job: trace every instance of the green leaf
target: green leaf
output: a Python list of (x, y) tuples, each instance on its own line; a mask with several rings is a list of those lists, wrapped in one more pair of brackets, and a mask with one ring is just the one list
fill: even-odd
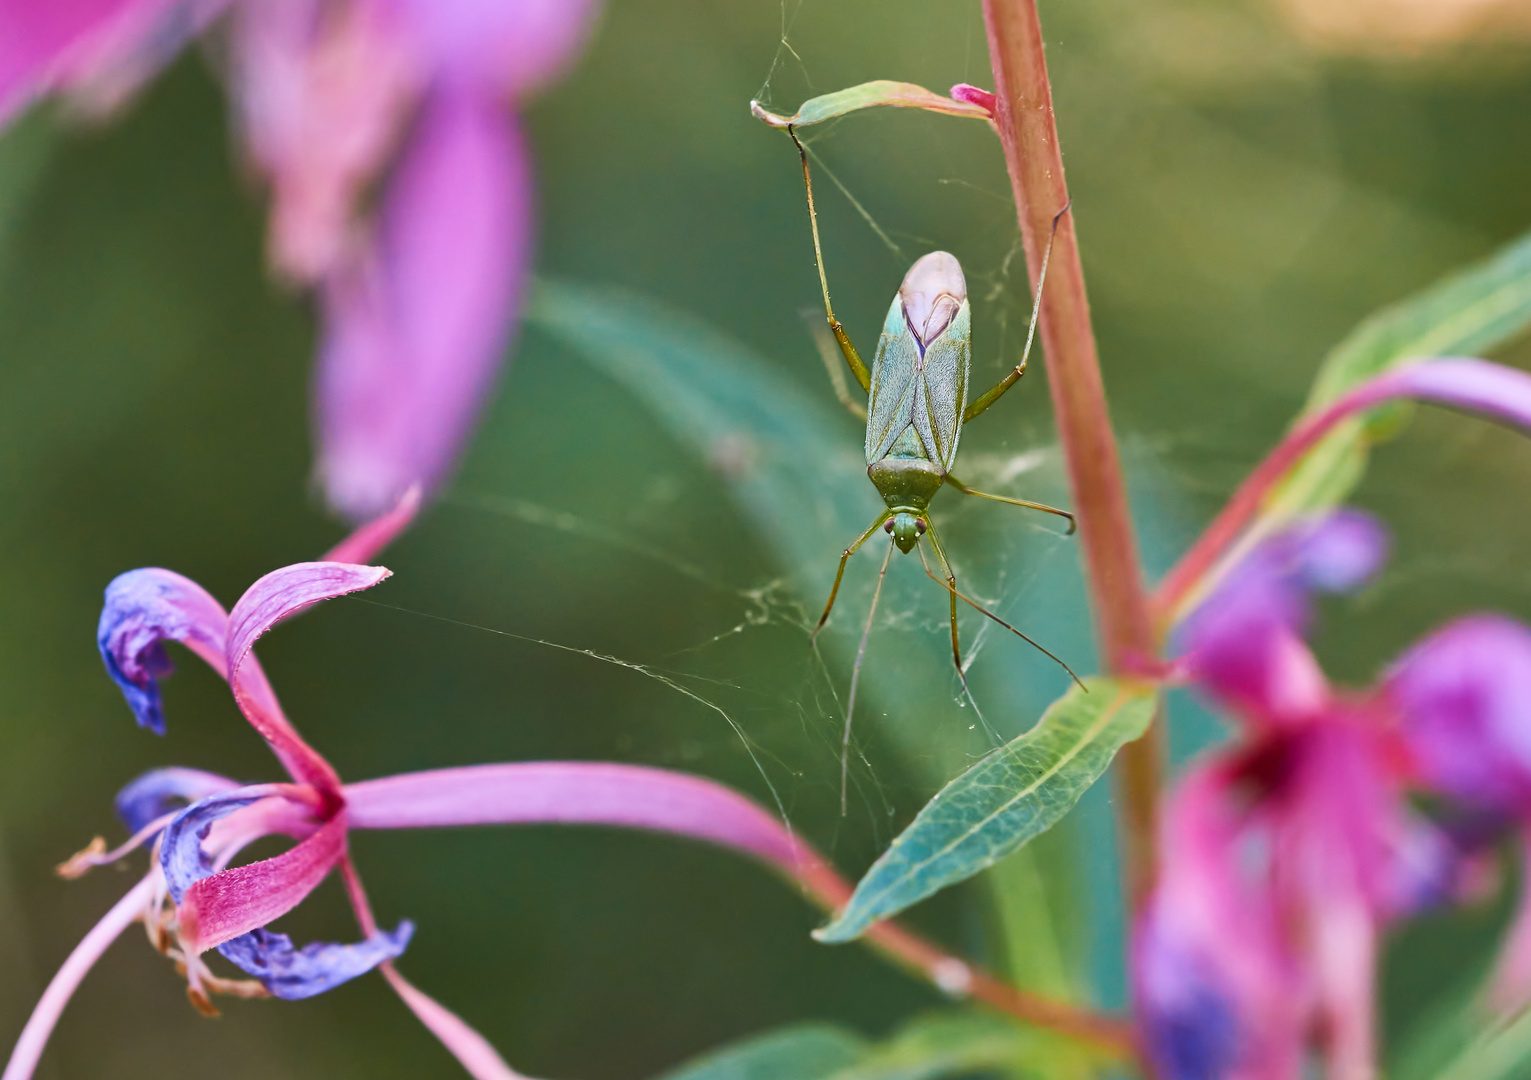
[(1527, 1011), (1514, 1018), (1495, 1026), (1480, 1034), (1442, 1070), (1434, 1074), (1436, 1080), (1522, 1080), (1531, 1070), (1531, 1011)]
[(848, 1030), (831, 1024), (805, 1023), (760, 1035), (706, 1054), (663, 1076), (663, 1080), (825, 1080), (862, 1059), (867, 1048), (866, 1040)]
[(842, 1027), (815, 1023), (796, 1025), (741, 1041), (705, 1055), (664, 1076), (661, 1080), (930, 1080), (1046, 1060), (1052, 1037), (994, 1016), (965, 1010), (919, 1016), (881, 1044), (872, 1044)]
[[(1358, 385), (1406, 361), (1433, 356), (1478, 354), (1492, 349), (1525, 330), (1531, 322), (1531, 237), (1530, 233), (1481, 262), (1371, 316), (1329, 353), (1314, 383), (1304, 413), (1311, 414)], [(1361, 480), (1371, 445), (1397, 434), (1406, 424), (1410, 410), (1387, 406), (1364, 417), (1344, 422), (1311, 451), (1271, 497), (1262, 513), (1262, 532), (1297, 515), (1323, 510), (1344, 500)]]
[(1087, 682), (1088, 692), (1075, 687), (1050, 707), (1034, 728), (991, 754), (947, 785), (922, 810), (862, 879), (843, 912), (814, 935), (825, 943), (851, 941), (873, 924), (990, 866), (1057, 822), (1104, 772), (1120, 747), (1145, 732), (1154, 711), (1155, 695), (1149, 687), (1095, 677)]
[(790, 118), (768, 111), (759, 102), (751, 101), (751, 113), (772, 127), (780, 128), (809, 126), (868, 107), (883, 106), (916, 108), (955, 116), (991, 120), (989, 112), (981, 107), (938, 94), (915, 84), (884, 80), (876, 80), (810, 99)]

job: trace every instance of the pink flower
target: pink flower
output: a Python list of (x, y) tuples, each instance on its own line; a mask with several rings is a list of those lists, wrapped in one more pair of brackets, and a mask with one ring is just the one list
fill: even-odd
[[(101, 655), (141, 726), (163, 733), (165, 723), (158, 681), (171, 671), (164, 643), (180, 642), (227, 680), (240, 711), (267, 742), (289, 776), (286, 782), (248, 785), (197, 770), (159, 769), (131, 782), (117, 797), (117, 811), (133, 836), (114, 852), (97, 842), (61, 868), (70, 877), (150, 843), (156, 855), (149, 873), (89, 932), (50, 983), (15, 1048), (1, 1080), (30, 1078), (55, 1022), (83, 977), (115, 937), (135, 921), (144, 921), (160, 948), (185, 967), (191, 999), (210, 1012), (213, 993), (301, 1000), (378, 967), (405, 1002), (472, 1075), (483, 1080), (514, 1080), (516, 1075), (482, 1036), (406, 980), (391, 963), (407, 946), (414, 926), (405, 920), (392, 930), (379, 929), (348, 847), (349, 831), (530, 822), (595, 823), (674, 833), (734, 848), (782, 870), (828, 906), (843, 900), (850, 889), (818, 855), (759, 805), (729, 788), (699, 777), (633, 765), (577, 762), (482, 764), (346, 784), (288, 720), (252, 648), (272, 627), (322, 601), (374, 586), (390, 576), (386, 568), (321, 560), (284, 567), (257, 580), (228, 612), (197, 583), (165, 569), (140, 569), (121, 575), (109, 585), (97, 635)], [(362, 933), (359, 942), (295, 944), (267, 925), (297, 905), (332, 871), (340, 872)], [(414, 504), (405, 505), (342, 543), (336, 551), (364, 559), (406, 525)], [(281, 855), (242, 865), (231, 865), (248, 844), (274, 833), (297, 841)], [(214, 948), (252, 979), (216, 977), (202, 957)], [(885, 926), (883, 939), (901, 943), (900, 931)]]
[[(317, 291), (324, 319), (314, 412), (319, 444), (318, 476), (332, 505), (357, 521), (373, 517), (417, 484), (429, 492), (445, 480), (467, 441), (509, 344), (532, 258), (534, 198), (528, 151), (516, 111), (523, 100), (557, 76), (577, 50), (596, 12), (590, 0), (0, 0), (0, 118), (36, 94), (62, 90), (99, 108), (123, 98), (190, 38), (221, 16), (230, 24), (230, 84), (251, 161), (272, 187), (271, 259), (282, 274)], [(375, 214), (366, 197), (375, 187), (380, 192)]]

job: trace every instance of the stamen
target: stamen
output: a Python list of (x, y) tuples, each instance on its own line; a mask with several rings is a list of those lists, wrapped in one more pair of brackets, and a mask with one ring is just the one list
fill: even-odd
[(97, 836), (83, 849), (56, 867), (56, 874), (68, 880), (78, 879), (96, 866), (109, 865), (118, 861), (152, 839), (176, 816), (176, 811), (161, 816), (142, 828), (118, 848), (107, 851), (104, 838)]

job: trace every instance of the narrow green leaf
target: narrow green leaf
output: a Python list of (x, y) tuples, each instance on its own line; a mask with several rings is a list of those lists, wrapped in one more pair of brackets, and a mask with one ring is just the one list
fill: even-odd
[(825, 1080), (854, 1065), (864, 1056), (868, 1043), (858, 1035), (838, 1026), (820, 1023), (805, 1023), (759, 1035), (706, 1054), (665, 1075), (661, 1080)]
[(956, 116), (990, 120), (990, 114), (980, 106), (963, 102), (933, 92), (915, 84), (884, 80), (876, 80), (817, 97), (805, 102), (793, 116), (785, 117), (768, 110), (758, 102), (751, 101), (751, 113), (772, 127), (780, 128), (809, 126), (868, 107), (881, 106), (915, 108)]
[(937, 1080), (985, 1069), (1003, 1069), (1046, 1060), (1053, 1037), (989, 1014), (960, 1010), (918, 1016), (885, 1041), (874, 1045), (842, 1027), (817, 1023), (800, 1024), (750, 1038), (709, 1053), (664, 1076), (661, 1080)]
[[(1529, 233), (1487, 258), (1368, 318), (1329, 353), (1314, 383), (1304, 412), (1309, 415), (1359, 384), (1409, 360), (1434, 356), (1476, 354), (1488, 351), (1524, 331), (1531, 322), (1531, 237)], [(1297, 515), (1323, 510), (1344, 500), (1363, 477), (1370, 446), (1402, 431), (1410, 411), (1390, 406), (1340, 425), (1310, 453), (1271, 497), (1262, 515), (1262, 532)]]
[(965, 1010), (917, 1017), (887, 1041), (865, 1052), (860, 1060), (834, 1073), (831, 1080), (935, 1080), (985, 1069), (1003, 1069), (1035, 1056), (1047, 1036), (995, 1016)]
[(1151, 688), (1095, 677), (1087, 682), (1088, 693), (1075, 687), (1046, 711), (1034, 728), (988, 756), (940, 790), (861, 880), (845, 909), (815, 936), (826, 943), (853, 940), (875, 923), (952, 884), (968, 878), (998, 861), (1056, 823), (1105, 771), (1119, 747), (1145, 732), (1155, 707)]
[(1514, 1018), (1479, 1035), (1444, 1069), (1435, 1074), (1435, 1080), (1521, 1080), (1531, 1072), (1531, 1011), (1527, 1011)]

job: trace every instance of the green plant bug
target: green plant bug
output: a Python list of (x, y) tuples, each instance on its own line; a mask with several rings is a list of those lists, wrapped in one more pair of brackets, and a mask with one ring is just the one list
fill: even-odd
[[(963, 493), (1066, 517), (1071, 535), (1076, 525), (1070, 512), (1040, 503), (977, 491), (951, 474), (963, 426), (989, 408), (1024, 375), (1035, 332), (1051, 240), (1043, 259), (1025, 347), (1019, 364), (992, 388), (969, 402), (968, 393), (971, 363), (970, 307), (960, 262), (946, 251), (926, 254), (911, 265), (888, 311), (870, 371), (832, 309), (822, 254), (807, 151), (792, 127), (786, 128), (801, 156), (817, 264), (829, 328), (854, 378), (867, 393), (865, 451), (868, 476), (886, 503), (886, 509), (842, 554), (834, 585), (812, 636), (816, 639), (834, 605), (848, 560), (880, 528), (890, 535), (889, 558), (893, 544), (908, 555), (926, 536), (945, 581), (936, 577), (919, 548), (925, 572), (949, 591), (952, 658), (966, 693), (967, 687), (958, 634), (957, 603), (960, 599), (1018, 636), (1058, 663), (1078, 683), (1078, 677), (1061, 659), (957, 589), (956, 576), (929, 516), (929, 503), (944, 485)], [(847, 704), (846, 749), (860, 668), (872, 619), (870, 612), (856, 662)], [(864, 414), (853, 398), (836, 393), (854, 414)], [(1053, 219), (1054, 231), (1068, 206)], [(872, 611), (882, 586), (880, 573)]]

